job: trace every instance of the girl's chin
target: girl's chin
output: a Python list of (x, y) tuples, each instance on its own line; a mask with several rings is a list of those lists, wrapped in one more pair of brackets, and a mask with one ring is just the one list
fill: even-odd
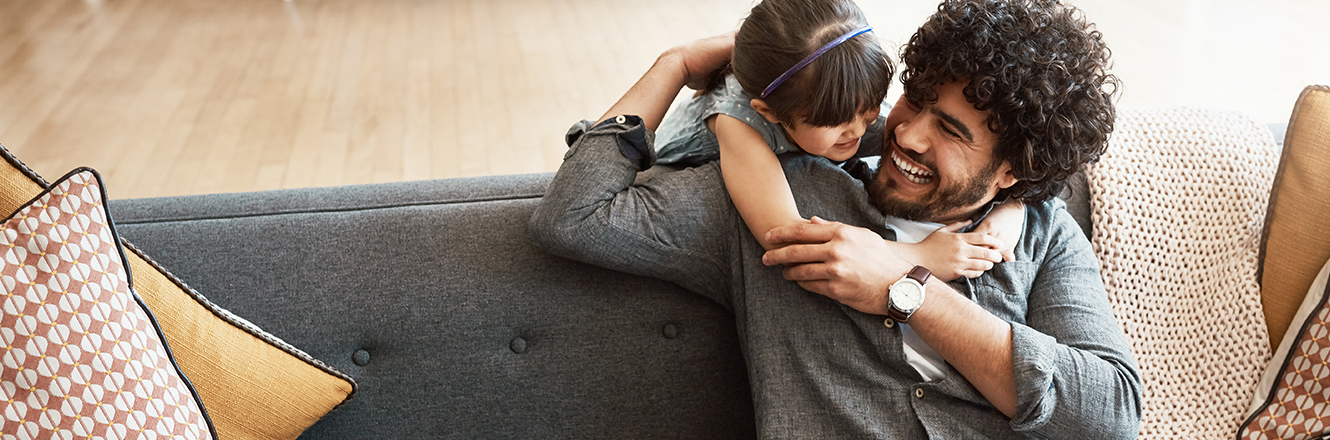
[(834, 161), (839, 162), (847, 160), (853, 157), (858, 151), (862, 137), (854, 141), (841, 144), (834, 144), (825, 149), (820, 156), (825, 157)]

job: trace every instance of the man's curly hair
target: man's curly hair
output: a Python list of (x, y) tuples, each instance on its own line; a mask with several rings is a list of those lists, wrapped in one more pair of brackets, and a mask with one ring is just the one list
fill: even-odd
[(1115, 116), (1113, 100), (1120, 81), (1109, 73), (1111, 53), (1092, 23), (1088, 23), (1078, 9), (1050, 0), (945, 0), (931, 18), (914, 34), (900, 56), (907, 67), (902, 73), (905, 97), (912, 102), (934, 102), (937, 98), (933, 86), (952, 81), (968, 81), (963, 94), (977, 109), (989, 112), (988, 128), (997, 136), (994, 159), (1008, 161), (1018, 182), (1009, 189), (1011, 197), (1037, 202), (1059, 194), (1066, 180), (1086, 163), (1094, 162), (1105, 151)]

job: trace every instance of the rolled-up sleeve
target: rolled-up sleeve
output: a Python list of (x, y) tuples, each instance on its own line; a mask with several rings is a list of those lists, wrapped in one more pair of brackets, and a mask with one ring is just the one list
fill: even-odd
[(594, 125), (584, 120), (568, 132), (569, 151), (530, 222), (531, 233), (538, 244), (554, 254), (619, 271), (667, 280), (724, 304), (727, 296), (730, 266), (727, 249), (732, 249), (736, 217), (715, 163), (662, 174), (638, 182), (639, 172), (651, 167), (655, 157), (653, 148), (654, 134), (636, 116), (622, 116)]
[(1142, 384), (1139, 372), (1122, 331), (1112, 313), (1091, 246), (1064, 210), (1055, 210), (1048, 220), (1050, 239), (1057, 247), (1049, 250), (1030, 292), (1025, 323), (1012, 323), (1013, 365), (1017, 388), (1017, 413), (1011, 422), (1012, 429), (1040, 438), (1136, 438), (1141, 418)]

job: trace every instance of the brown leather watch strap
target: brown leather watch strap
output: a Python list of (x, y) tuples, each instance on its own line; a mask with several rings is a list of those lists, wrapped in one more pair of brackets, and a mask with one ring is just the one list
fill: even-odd
[(900, 323), (908, 322), (908, 319), (910, 316), (901, 311), (898, 310), (894, 307), (889, 306), (887, 310), (889, 317), (897, 322), (902, 322)]
[(915, 266), (906, 276), (916, 280), (922, 285), (926, 286), (928, 280), (932, 274), (930, 270), (922, 266)]

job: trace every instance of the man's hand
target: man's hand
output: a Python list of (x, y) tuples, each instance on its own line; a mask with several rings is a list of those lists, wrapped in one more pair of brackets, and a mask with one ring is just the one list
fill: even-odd
[(669, 49), (658, 57), (655, 64), (597, 121), (604, 121), (620, 115), (636, 115), (641, 118), (645, 126), (653, 130), (657, 128), (675, 98), (684, 85), (695, 88), (704, 87), (709, 73), (725, 65), (731, 57), (734, 43), (734, 31), (694, 41)]
[(779, 247), (769, 251), (762, 257), (765, 265), (786, 265), (783, 274), (786, 279), (797, 282), (803, 288), (826, 296), (862, 312), (879, 315), (887, 314), (887, 289), (914, 266), (893, 253), (881, 237), (869, 230), (813, 217), (811, 223), (782, 226), (767, 232), (766, 241)]
[(680, 45), (667, 50), (661, 57), (677, 57), (682, 71), (686, 86), (692, 89), (699, 90), (706, 87), (708, 78), (711, 73), (721, 68), (731, 60), (734, 44), (735, 30), (726, 33), (704, 38)]

